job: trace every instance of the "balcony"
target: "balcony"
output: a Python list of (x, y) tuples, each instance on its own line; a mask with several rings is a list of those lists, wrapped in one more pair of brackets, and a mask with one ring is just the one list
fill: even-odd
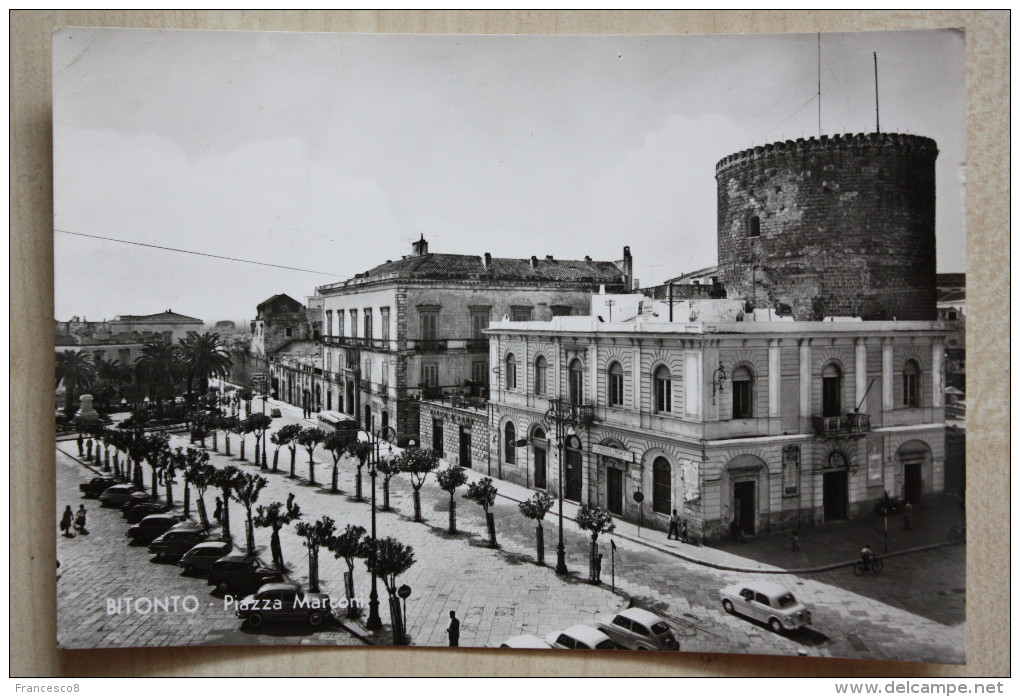
[(466, 347), (469, 352), (488, 352), (489, 348), (489, 341), (485, 338), (474, 338), (466, 340)]
[(444, 339), (416, 339), (414, 345), (414, 349), (420, 353), (435, 353), (444, 352), (447, 347), (447, 341)]
[(546, 415), (553, 420), (562, 420), (566, 423), (581, 426), (586, 428), (593, 424), (596, 420), (595, 407), (591, 404), (573, 404), (566, 400), (558, 399), (553, 399), (549, 401), (549, 409)]
[(822, 416), (816, 416), (812, 417), (813, 430), (816, 435), (822, 437), (840, 437), (865, 435), (870, 432), (870, 418), (869, 414), (850, 413), (845, 415), (828, 417)]

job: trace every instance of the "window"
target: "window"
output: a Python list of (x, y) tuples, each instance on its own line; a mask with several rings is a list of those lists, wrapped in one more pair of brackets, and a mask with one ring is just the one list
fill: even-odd
[(609, 366), (608, 375), (608, 401), (610, 406), (623, 406), (623, 369), (619, 362), (614, 362)]
[(511, 317), (512, 321), (530, 321), (532, 318), (532, 307), (516, 306), (511, 309), (512, 314)]
[(748, 367), (741, 366), (734, 369), (732, 376), (733, 414), (733, 419), (745, 419), (752, 418), (752, 377)]
[(352, 338), (356, 338), (358, 335), (358, 324), (357, 326), (358, 310), (356, 309), (350, 309), (349, 312), (350, 317), (351, 335)]
[(432, 427), (432, 449), (436, 451), (441, 457), (445, 456), (443, 444), (443, 422), (437, 419), (433, 419)]
[(547, 361), (544, 356), (540, 356), (536, 359), (535, 366), (535, 375), (534, 394), (539, 395), (545, 395), (547, 383)]
[(822, 370), (822, 408), (824, 417), (842, 416), (842, 372), (836, 363), (829, 363)]
[(118, 358), (122, 365), (127, 365), (130, 361), (130, 349), (124, 348), (126, 349), (118, 349)]
[(381, 333), (380, 338), (384, 341), (388, 341), (390, 338), (390, 307), (382, 307), (380, 310), (380, 327)]
[(364, 337), (370, 340), (373, 336), (373, 316), (371, 308), (365, 308), (363, 313), (364, 329)]
[(516, 358), (512, 352), (506, 356), (506, 389), (511, 390), (515, 390), (517, 387), (517, 367)]
[(488, 327), (489, 319), (489, 315), (488, 311), (474, 310), (471, 313), (471, 339), (478, 341), (485, 341), (486, 338), (482, 331)]
[(438, 387), (438, 364), (434, 363), (422, 364), (421, 381), (427, 388), (434, 388)]
[(372, 377), (372, 364), (370, 359), (366, 358), (364, 368), (364, 378), (366, 382), (370, 385)]
[(430, 342), (435, 342), (438, 338), (438, 311), (422, 311), (419, 313), (420, 321), (420, 337), (423, 341)]
[(672, 410), (672, 383), (670, 371), (666, 366), (662, 365), (655, 370), (654, 377), (654, 385), (655, 411), (658, 413), (670, 413)]
[(488, 384), (488, 363), (485, 361), (477, 361), (472, 363), (471, 379), (476, 383), (487, 386)]
[(622, 628), (628, 631), (632, 630), (631, 629), (631, 621), (627, 618), (620, 616), (614, 617), (613, 624)]
[(915, 359), (911, 359), (906, 362), (903, 371), (903, 405), (906, 407), (916, 407), (920, 406), (919, 393), (919, 382), (920, 368), (918, 363)]
[(389, 361), (382, 361), (380, 376), (381, 386), (384, 388), (388, 388), (389, 384)]
[(663, 457), (657, 457), (653, 463), (653, 511), (657, 513), (667, 514), (671, 514), (671, 466), (668, 460)]
[(291, 327), (287, 327), (285, 330), (285, 336), (287, 337), (291, 337), (293, 331)]
[(760, 236), (760, 218), (756, 215), (752, 215), (747, 219), (746, 235), (750, 238), (756, 238)]
[(344, 336), (344, 315), (342, 310), (337, 310), (336, 316), (338, 325), (337, 330), (337, 336), (342, 337)]
[(504, 435), (504, 459), (507, 464), (516, 464), (516, 431), (512, 422), (508, 422), (505, 426)]
[(326, 317), (326, 336), (332, 336), (333, 315), (333, 311), (328, 309), (325, 313)]
[(572, 310), (571, 306), (567, 305), (552, 305), (551, 307), (552, 317), (561, 316), (570, 316)]
[(584, 371), (583, 366), (580, 360), (575, 358), (570, 364), (569, 369), (569, 399), (572, 404), (578, 405), (583, 404), (584, 396)]

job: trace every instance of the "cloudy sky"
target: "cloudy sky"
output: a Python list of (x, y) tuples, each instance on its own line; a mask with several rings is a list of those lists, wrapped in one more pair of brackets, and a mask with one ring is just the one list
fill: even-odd
[[(817, 35), (681, 37), (529, 37), (313, 34), (67, 29), (54, 33), (55, 316), (99, 318), (173, 310), (207, 320), (252, 318), (256, 303), (280, 291), (302, 300), (316, 288), (410, 252), (411, 241), (424, 233), (432, 251), (501, 256), (618, 259), (629, 244), (642, 286), (716, 262), (716, 162), (730, 153), (769, 142), (818, 135)], [(821, 39), (821, 129), (826, 134), (875, 130), (872, 52), (878, 52), (882, 130), (932, 136), (939, 144), (937, 206), (938, 269), (964, 271), (964, 36), (949, 32), (826, 34)], [(93, 235), (303, 269), (286, 270), (79, 236)]]

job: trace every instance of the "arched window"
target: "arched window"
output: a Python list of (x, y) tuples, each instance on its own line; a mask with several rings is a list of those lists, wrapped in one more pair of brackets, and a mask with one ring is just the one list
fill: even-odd
[(654, 403), (656, 413), (670, 413), (672, 410), (672, 383), (670, 371), (666, 366), (662, 365), (655, 370), (653, 379)]
[(756, 215), (752, 215), (748, 217), (746, 227), (746, 236), (750, 238), (755, 238), (760, 236), (760, 218)]
[(512, 422), (508, 422), (505, 426), (504, 449), (504, 459), (507, 464), (515, 464), (516, 460), (516, 431)]
[(614, 362), (609, 365), (608, 374), (608, 401), (610, 406), (623, 406), (623, 369), (619, 362)]
[(515, 355), (512, 352), (506, 355), (506, 389), (513, 390), (517, 388), (517, 364)]
[(903, 371), (903, 406), (908, 407), (920, 407), (919, 388), (920, 367), (917, 361), (913, 359), (908, 359), (905, 364)]
[(842, 391), (843, 375), (838, 365), (834, 363), (829, 363), (822, 369), (822, 401), (823, 417), (842, 416)]
[(570, 364), (569, 369), (569, 398), (571, 403), (577, 405), (583, 404), (584, 396), (584, 369), (580, 360), (575, 358)]
[(672, 506), (671, 495), (671, 465), (665, 457), (657, 457), (653, 463), (653, 481), (652, 486), (653, 512), (670, 515)]
[(539, 356), (535, 362), (535, 375), (534, 394), (539, 395), (545, 395), (547, 390), (547, 359), (543, 356)]
[(733, 369), (732, 380), (733, 419), (748, 419), (753, 417), (752, 398), (752, 386), (753, 380), (750, 370), (743, 365)]

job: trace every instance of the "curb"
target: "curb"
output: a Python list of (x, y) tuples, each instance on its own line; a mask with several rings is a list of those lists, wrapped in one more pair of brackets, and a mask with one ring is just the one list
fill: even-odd
[[(812, 567), (789, 569), (778, 568), (774, 569), (739, 567), (716, 563), (693, 557), (653, 544), (643, 539), (619, 533), (613, 533), (615, 536), (688, 562), (715, 569), (743, 573), (782, 575), (789, 574), (796, 575), (818, 573), (845, 567), (853, 567), (858, 560), (854, 559)], [(927, 551), (962, 543), (950, 541), (945, 541), (889, 552), (878, 555), (882, 559)], [(518, 503), (522, 500), (509, 495), (497, 492), (497, 496)], [(563, 517), (576, 523), (575, 519), (565, 513)]]

